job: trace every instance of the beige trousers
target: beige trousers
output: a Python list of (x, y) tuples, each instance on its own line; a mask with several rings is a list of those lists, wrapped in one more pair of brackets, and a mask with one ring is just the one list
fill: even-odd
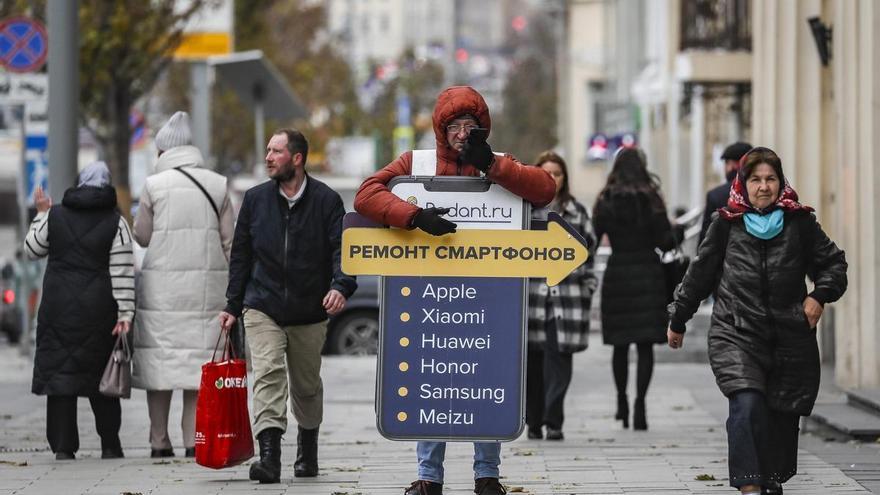
[(323, 384), (320, 376), (321, 352), (326, 337), (327, 321), (306, 325), (279, 326), (269, 317), (260, 311), (248, 308), (243, 315), (246, 336), (251, 353), (251, 360), (253, 371), (253, 407), (255, 435), (268, 428), (287, 429), (287, 401), (289, 396), (294, 416), (299, 426), (305, 429), (315, 429), (321, 424), (323, 415)]
[[(172, 390), (151, 391), (147, 390), (147, 401), (150, 420), (150, 444), (152, 449), (168, 449), (172, 448), (168, 433), (168, 421), (172, 394)], [(183, 390), (183, 409), (181, 423), (184, 447), (189, 448), (194, 447), (195, 415), (198, 390)]]

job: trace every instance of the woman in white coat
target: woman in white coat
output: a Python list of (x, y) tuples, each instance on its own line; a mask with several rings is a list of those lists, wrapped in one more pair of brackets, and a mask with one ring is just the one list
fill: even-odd
[(138, 297), (135, 323), (132, 385), (146, 390), (151, 427), (150, 432), (151, 457), (172, 457), (174, 453), (168, 434), (168, 419), (172, 390), (183, 390), (183, 415), (181, 423), (186, 457), (194, 457), (195, 406), (200, 382), (200, 366), (210, 359), (220, 331), (218, 316), (225, 304), (224, 290), (228, 275), (228, 260), (234, 229), (234, 220), (225, 177), (204, 168), (201, 152), (192, 145), (187, 113), (177, 111), (155, 137), (159, 157), (154, 174), (147, 178), (134, 224), (134, 239), (147, 249), (137, 285)]

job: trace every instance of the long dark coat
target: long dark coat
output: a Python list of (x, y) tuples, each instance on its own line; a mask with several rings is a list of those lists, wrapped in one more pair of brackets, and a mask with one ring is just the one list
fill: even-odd
[(818, 392), (820, 372), (819, 356), (815, 330), (810, 328), (802, 306), (807, 294), (805, 279), (808, 275), (816, 287), (810, 295), (823, 304), (835, 301), (841, 297), (847, 286), (845, 254), (824, 233), (813, 214), (798, 211), (785, 213), (783, 231), (767, 241), (748, 234), (741, 218), (731, 221), (715, 216), (699, 249), (698, 258), (690, 266), (669, 307), (672, 329), (681, 332), (701, 302), (717, 287), (708, 341), (710, 362), (719, 388), (727, 396), (739, 390), (753, 389), (763, 392), (771, 409), (803, 415), (810, 415)]
[(62, 204), (51, 207), (48, 220), (49, 238), (48, 262), (43, 284), (43, 292), (38, 319), (32, 392), (39, 395), (91, 396), (98, 393), (98, 385), (115, 341), (111, 333), (117, 320), (117, 303), (113, 297), (109, 267), (110, 252), (119, 224), (119, 215), (116, 211), (116, 193), (112, 187), (86, 187), (71, 188), (65, 193)]
[(665, 276), (656, 248), (666, 251), (673, 248), (672, 230), (661, 198), (643, 193), (614, 196), (611, 200), (600, 198), (595, 208), (593, 221), (596, 237), (600, 242), (603, 235), (607, 233), (612, 250), (604, 274), (601, 291), (601, 315), (604, 344), (617, 345), (635, 343), (665, 343), (667, 323)]

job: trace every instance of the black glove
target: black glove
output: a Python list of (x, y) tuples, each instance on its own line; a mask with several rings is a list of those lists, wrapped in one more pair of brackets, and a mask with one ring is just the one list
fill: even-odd
[(455, 233), (457, 225), (454, 223), (441, 217), (449, 212), (449, 208), (432, 208), (420, 209), (413, 219), (412, 226), (420, 229), (432, 235), (439, 236), (450, 233)]
[(489, 168), (494, 162), (495, 156), (485, 139), (478, 136), (474, 133), (471, 133), (461, 152), (461, 158), (463, 163), (472, 165), (484, 173), (488, 173)]

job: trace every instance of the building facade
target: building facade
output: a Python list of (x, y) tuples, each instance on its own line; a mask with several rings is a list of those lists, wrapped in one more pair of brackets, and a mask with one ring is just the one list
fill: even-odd
[[(843, 387), (876, 387), (880, 385), (880, 220), (876, 210), (880, 193), (880, 175), (877, 164), (880, 159), (880, 5), (872, 0), (765, 0), (754, 4), (754, 141), (778, 150), (789, 175), (804, 202), (815, 207), (825, 230), (847, 252), (849, 287), (845, 297), (826, 311), (820, 330), (824, 361), (834, 361), (836, 382)], [(823, 29), (811, 29), (810, 18), (815, 26), (831, 28), (833, 35), (827, 42)]]

